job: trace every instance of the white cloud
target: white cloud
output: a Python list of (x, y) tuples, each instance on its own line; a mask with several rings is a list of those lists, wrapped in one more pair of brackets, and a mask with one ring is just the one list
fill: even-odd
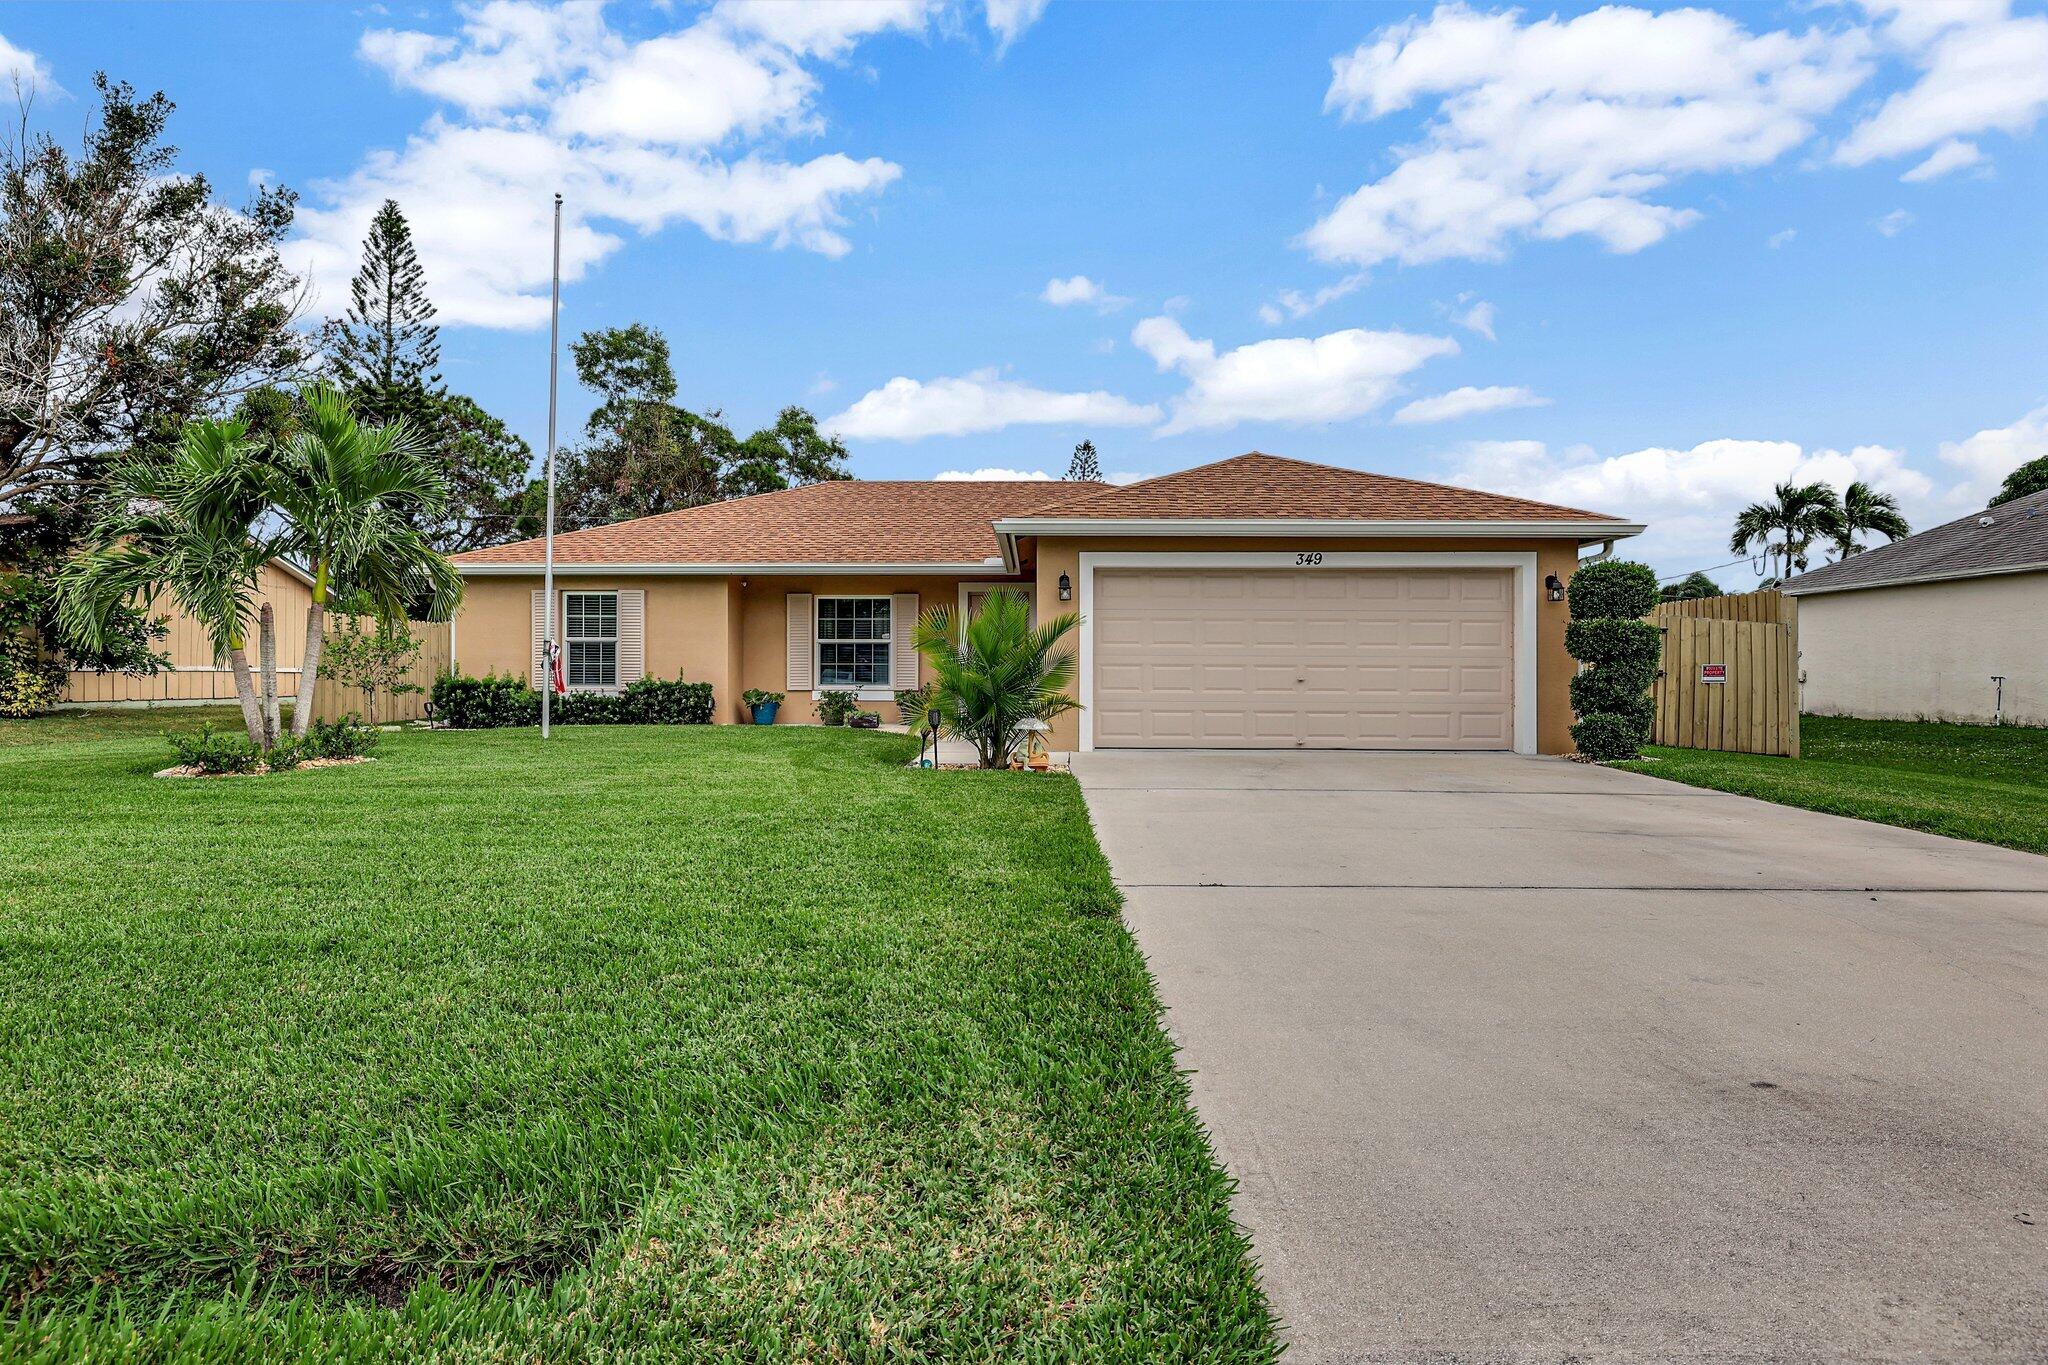
[(1797, 229), (1788, 228), (1772, 234), (1767, 240), (1767, 245), (1774, 250), (1781, 248), (1795, 239), (1797, 235)]
[(1496, 259), (1516, 237), (1592, 236), (1614, 252), (1635, 252), (1698, 219), (1695, 210), (1652, 202), (1646, 197), (1683, 175), (1763, 167), (1810, 138), (1816, 118), (1834, 108), (1866, 77), (1865, 42), (1858, 33), (1749, 32), (1725, 15), (1695, 8), (1657, 12), (1612, 5), (1572, 18), (1524, 22), (1519, 12), (1479, 13), (1453, 2), (1427, 17), (1395, 23), (1335, 61), (1325, 106), (1351, 119), (1374, 119), (1435, 101), (1420, 142), (1399, 149), (1393, 170), (1348, 195), (1303, 236), (1318, 258), (1367, 266), (1389, 259), (1411, 264), (1453, 258)]
[(1450, 317), (1454, 324), (1483, 337), (1489, 341), (1497, 341), (1495, 330), (1496, 310), (1493, 304), (1484, 300), (1472, 300), (1468, 293), (1459, 297), (1460, 308), (1453, 311)]
[(890, 186), (903, 172), (891, 161), (830, 150), (796, 161), (784, 149), (788, 138), (821, 134), (819, 64), (841, 61), (861, 40), (889, 31), (923, 33), (932, 26), (938, 0), (860, 0), (813, 6), (726, 0), (666, 31), (635, 39), (611, 27), (595, 0), (550, 6), (533, 0), (492, 0), (462, 8), (453, 34), (375, 28), (363, 35), (359, 53), (396, 83), (445, 104), (397, 148), (374, 151), (347, 177), (313, 187), (286, 255), (314, 283), (316, 307), (341, 308), (369, 218), (385, 198), (396, 199), (409, 218), (442, 322), (460, 325), (527, 328), (546, 321), (552, 194), (564, 194), (563, 274), (573, 282), (618, 249), (626, 238), (689, 223), (716, 240), (798, 248), (838, 257), (852, 248), (842, 229), (850, 208)]
[(1952, 139), (1943, 143), (1923, 160), (1898, 177), (1905, 183), (1920, 183), (1932, 180), (1979, 163), (1984, 159), (1981, 150), (1971, 143), (1956, 139)]
[(1393, 331), (1344, 330), (1312, 338), (1279, 338), (1248, 344), (1218, 355), (1213, 341), (1192, 339), (1174, 319), (1161, 315), (1140, 321), (1131, 339), (1162, 371), (1178, 370), (1188, 378), (1188, 387), (1172, 404), (1172, 417), (1157, 434), (1166, 435), (1195, 429), (1232, 426), (1242, 421), (1271, 421), (1297, 425), (1335, 422), (1358, 417), (1384, 404), (1395, 393), (1400, 379), (1433, 358), (1458, 352), (1453, 339)]
[(1124, 307), (1131, 302), (1130, 298), (1110, 294), (1104, 285), (1084, 275), (1077, 274), (1066, 279), (1054, 278), (1049, 280), (1039, 295), (1041, 301), (1060, 307), (1087, 305), (1105, 313)]
[(1834, 158), (1848, 166), (1908, 155), (1943, 144), (1927, 161), (1907, 174), (1910, 179), (1927, 179), (1970, 163), (1982, 154), (1963, 137), (1995, 131), (2017, 134), (2029, 131), (2048, 111), (2048, 15), (2012, 16), (2007, 0), (1864, 0), (1864, 7), (1884, 20), (1880, 31), (1885, 41), (1915, 62), (1922, 74), (1913, 85), (1892, 95), (1838, 145)]
[(1485, 387), (1464, 386), (1445, 393), (1412, 401), (1398, 410), (1392, 420), (1399, 424), (1419, 424), (1441, 422), (1490, 412), (1547, 405), (1551, 401), (1524, 387), (1493, 386)]
[(2023, 463), (2048, 454), (2048, 405), (2031, 411), (2007, 427), (1984, 429), (1965, 439), (1943, 443), (1937, 452), (1940, 460), (1960, 473), (1961, 479), (1948, 495), (1947, 502), (1964, 509), (1984, 506), (2011, 471)]
[(10, 81), (25, 89), (32, 87), (55, 89), (51, 70), (39, 55), (12, 43), (4, 35), (0, 35), (0, 80)]
[(1457, 484), (1522, 495), (1649, 523), (1647, 533), (1629, 543), (1625, 553), (1673, 574), (1726, 562), (1734, 515), (1744, 506), (1768, 497), (1776, 483), (1823, 481), (1840, 490), (1858, 478), (1899, 497), (1916, 525), (1926, 522), (1934, 483), (1923, 473), (1905, 464), (1901, 450), (1875, 445), (1808, 451), (1794, 441), (1721, 439), (1682, 449), (1650, 447), (1603, 459), (1582, 446), (1554, 454), (1538, 441), (1474, 442), (1462, 448), (1449, 481)]
[(980, 481), (1029, 482), (1052, 481), (1053, 476), (1045, 470), (1022, 470), (1000, 467), (985, 467), (972, 470), (944, 470), (933, 476), (935, 481), (947, 482), (956, 481)]
[(1000, 48), (1005, 50), (1026, 30), (1036, 23), (1046, 10), (1049, 0), (985, 0), (985, 15), (988, 26), (998, 39)]
[(1873, 225), (1880, 234), (1887, 237), (1896, 237), (1915, 221), (1915, 216), (1909, 211), (1903, 208), (1897, 208), (1876, 220)]
[(1277, 326), (1288, 320), (1297, 320), (1319, 310), (1328, 304), (1354, 292), (1365, 284), (1369, 277), (1365, 272), (1357, 272), (1310, 293), (1292, 289), (1282, 291), (1273, 302), (1261, 305), (1257, 312), (1260, 320), (1269, 326)]
[(822, 425), (850, 439), (915, 441), (930, 436), (954, 436), (984, 433), (1018, 425), (1142, 426), (1158, 422), (1163, 414), (1157, 406), (1136, 403), (1103, 391), (1057, 392), (1002, 378), (995, 369), (981, 369), (962, 376), (921, 381), (899, 376), (866, 394)]

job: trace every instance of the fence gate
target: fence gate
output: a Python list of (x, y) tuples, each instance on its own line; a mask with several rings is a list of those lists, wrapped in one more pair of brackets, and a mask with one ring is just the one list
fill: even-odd
[[(423, 718), (429, 690), (436, 679), (452, 666), (452, 630), (449, 622), (411, 621), (408, 626), (422, 648), (405, 681), (420, 690), (400, 693), (380, 689), (374, 705), (378, 721), (385, 723)], [(362, 688), (347, 686), (325, 675), (316, 681), (312, 715), (317, 720), (334, 721), (349, 713), (367, 718), (370, 700)], [(375, 623), (365, 617), (356, 623), (364, 630), (375, 630)], [(330, 638), (340, 618), (330, 616), (328, 629)]]
[(1758, 592), (1659, 605), (1648, 619), (1663, 631), (1660, 670), (1653, 692), (1656, 709), (1651, 742), (1667, 746), (1798, 757), (1799, 753), (1799, 693), (1796, 602), (1771, 589)]

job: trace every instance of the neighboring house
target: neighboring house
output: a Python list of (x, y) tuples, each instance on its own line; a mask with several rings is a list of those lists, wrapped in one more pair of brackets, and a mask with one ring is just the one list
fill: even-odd
[[(1582, 510), (1253, 453), (1124, 487), (1065, 482), (828, 482), (563, 534), (554, 543), (569, 686), (611, 690), (644, 674), (712, 681), (722, 721), (740, 720), (743, 688), (785, 692), (784, 718), (810, 722), (821, 689), (849, 688), (894, 721), (891, 692), (923, 680), (910, 634), (916, 613), (940, 604), (971, 611), (981, 593), (1007, 588), (1026, 594), (1038, 620), (1077, 611), (1078, 712), (1055, 723), (1051, 747), (1388, 747), (1569, 751), (1571, 661), (1563, 647), (1565, 608), (1544, 586), (1572, 575), (1583, 545), (1637, 534), (1642, 526)], [(542, 543), (534, 540), (456, 556), (467, 590), (453, 645), (461, 670), (539, 676)]]
[[(234, 679), (225, 657), (217, 657), (207, 631), (173, 602), (167, 599), (152, 603), (145, 614), (165, 619), (169, 633), (155, 647), (170, 658), (170, 668), (148, 677), (77, 670), (70, 672), (59, 704), (107, 705), (227, 702), (237, 701)], [(257, 606), (268, 601), (274, 608), (281, 695), (293, 695), (297, 691), (311, 592), (311, 578), (290, 562), (275, 561), (265, 566), (258, 584)], [(253, 618), (246, 651), (252, 671), (259, 666)]]
[(2048, 491), (1994, 506), (1900, 541), (1873, 548), (1790, 579), (1782, 591), (1797, 599), (1805, 711), (1877, 718), (1925, 718), (1989, 723), (1999, 708), (1998, 675), (2003, 677), (2002, 718), (2008, 722), (2048, 726)]

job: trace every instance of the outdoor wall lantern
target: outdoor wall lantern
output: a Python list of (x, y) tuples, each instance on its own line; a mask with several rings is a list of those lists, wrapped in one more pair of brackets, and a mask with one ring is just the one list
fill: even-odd
[(1063, 602), (1072, 600), (1072, 587), (1071, 580), (1068, 574), (1062, 573), (1057, 580), (1058, 600)]
[(1556, 602), (1564, 600), (1565, 594), (1565, 584), (1557, 575), (1551, 574), (1546, 579), (1545, 585), (1549, 601)]

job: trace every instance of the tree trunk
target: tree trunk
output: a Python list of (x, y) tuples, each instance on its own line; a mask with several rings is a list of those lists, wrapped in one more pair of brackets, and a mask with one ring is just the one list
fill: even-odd
[(327, 582), (327, 567), (323, 561), (316, 567), (314, 588), (308, 610), (306, 639), (292, 729), (293, 737), (304, 737), (312, 717), (319, 664), (324, 638), (324, 606)]
[(278, 690), (277, 651), (274, 610), (272, 604), (264, 603), (259, 611), (259, 653), (262, 685), (261, 689), (262, 709), (266, 748), (275, 746), (280, 734)]
[(238, 644), (229, 649), (229, 659), (238, 697), (249, 738), (261, 749), (268, 749), (264, 736), (264, 721), (251, 671), (243, 647)]

